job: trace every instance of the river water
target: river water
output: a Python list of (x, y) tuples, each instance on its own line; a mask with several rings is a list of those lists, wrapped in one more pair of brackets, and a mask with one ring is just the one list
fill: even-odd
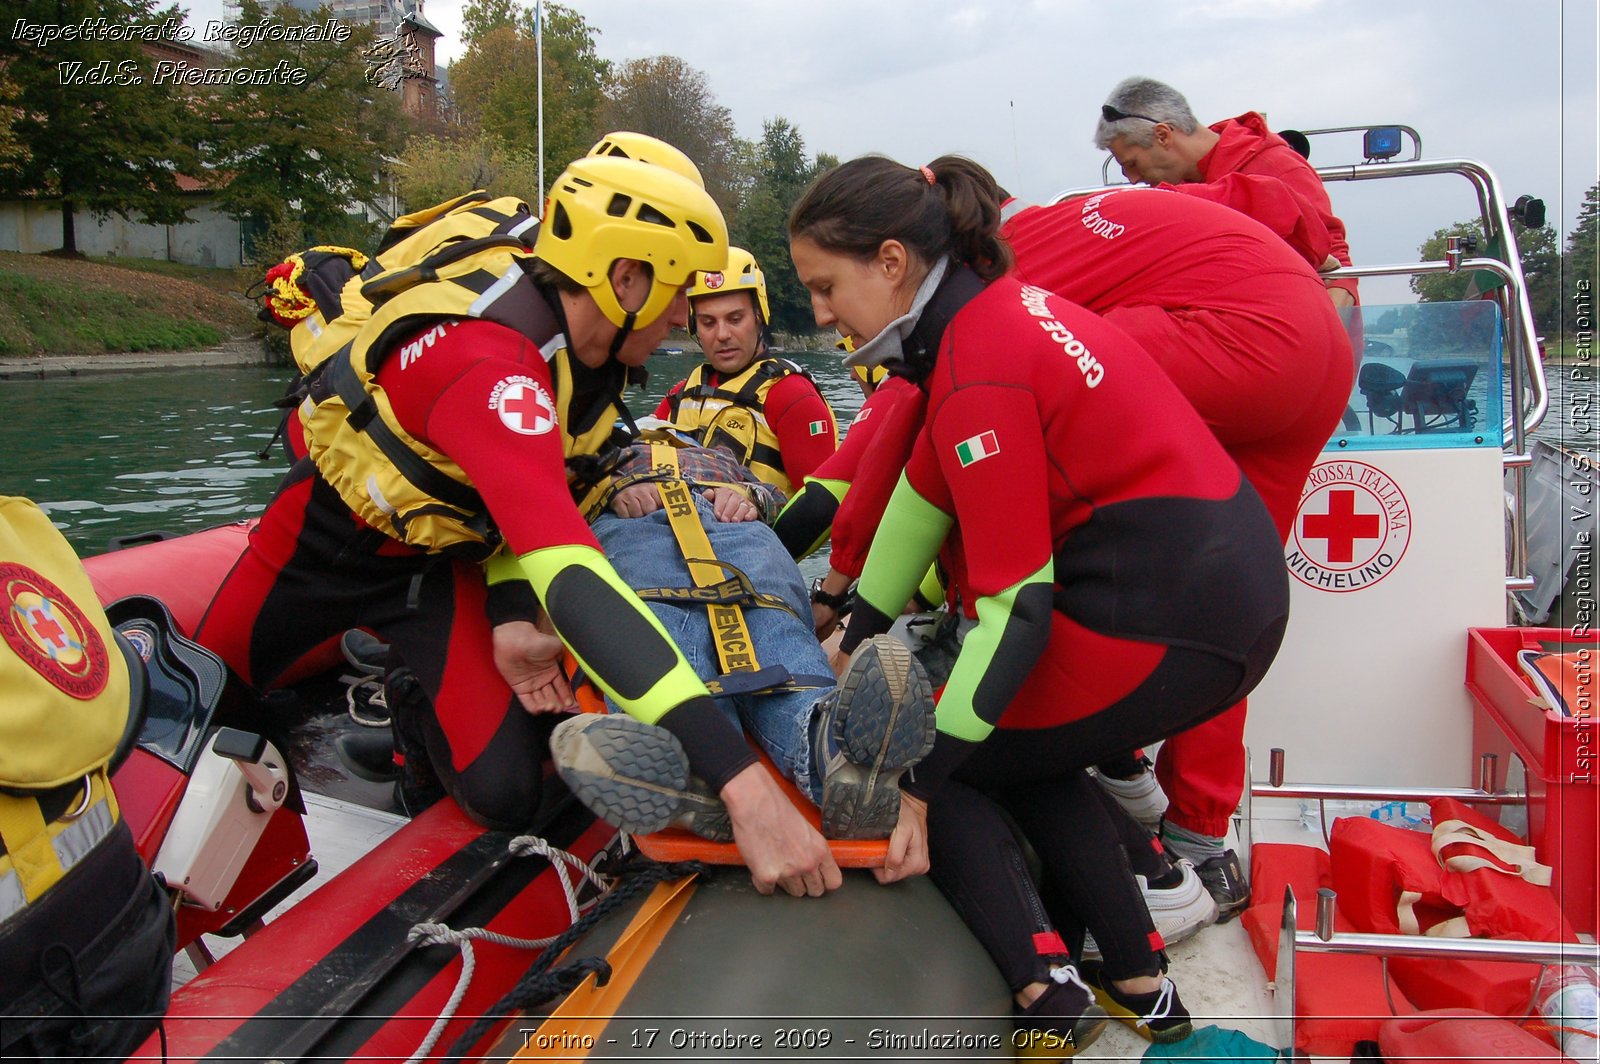
[[(112, 538), (154, 531), (186, 532), (258, 514), (286, 468), (281, 445), (274, 445), (267, 460), (256, 456), (273, 435), (282, 414), (272, 404), (283, 394), (290, 370), (235, 366), (0, 383), (4, 414), (0, 419), (0, 493), (26, 496), (40, 503), (80, 554), (99, 553)], [(1549, 366), (1551, 409), (1537, 436), (1590, 453), (1596, 451), (1593, 367), (1585, 364), (1576, 381), (1571, 366)], [(862, 401), (857, 387), (831, 352), (793, 355), (813, 374), (844, 425), (854, 416)], [(649, 362), (651, 378), (643, 393), (630, 393), (629, 406), (637, 415), (649, 414), (671, 383), (681, 379), (698, 360), (693, 355), (658, 355)]]

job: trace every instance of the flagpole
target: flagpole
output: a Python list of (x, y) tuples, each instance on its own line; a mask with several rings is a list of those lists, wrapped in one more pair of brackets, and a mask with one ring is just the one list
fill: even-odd
[(538, 140), (538, 181), (539, 211), (542, 215), (545, 198), (544, 153), (543, 75), (542, 52), (542, 0), (536, 1), (535, 25), (537, 80)]

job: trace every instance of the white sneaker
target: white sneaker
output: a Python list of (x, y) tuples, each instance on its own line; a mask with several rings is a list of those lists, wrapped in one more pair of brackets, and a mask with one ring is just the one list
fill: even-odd
[(1169, 802), (1161, 790), (1151, 770), (1147, 768), (1131, 780), (1117, 779), (1098, 772), (1094, 773), (1099, 783), (1134, 819), (1152, 831), (1157, 829)]
[[(1167, 889), (1152, 889), (1144, 876), (1135, 875), (1157, 931), (1168, 946), (1182, 942), (1217, 921), (1219, 913), (1217, 904), (1200, 878), (1193, 864), (1186, 859), (1177, 859), (1183, 876), (1179, 883)], [(1086, 933), (1083, 950), (1084, 958), (1096, 959), (1100, 957), (1100, 951), (1092, 936)]]

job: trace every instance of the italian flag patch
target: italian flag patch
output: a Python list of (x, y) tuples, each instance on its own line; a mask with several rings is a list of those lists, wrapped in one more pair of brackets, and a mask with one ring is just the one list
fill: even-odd
[(818, 420), (809, 423), (809, 434), (813, 437), (827, 433), (827, 422), (824, 420)]
[(990, 430), (958, 443), (955, 449), (956, 455), (963, 468), (999, 453), (999, 447), (995, 432)]

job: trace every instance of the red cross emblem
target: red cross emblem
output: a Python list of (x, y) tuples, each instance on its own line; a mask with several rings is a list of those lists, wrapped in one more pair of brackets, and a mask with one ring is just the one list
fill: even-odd
[(1380, 469), (1362, 462), (1337, 459), (1312, 467), (1284, 556), (1292, 576), (1309, 586), (1329, 592), (1354, 592), (1382, 580), (1398, 564), (1410, 541), (1412, 516), (1409, 505), (1398, 484)]
[(557, 427), (557, 417), (553, 401), (544, 388), (532, 378), (519, 376), (502, 379), (492, 391), (489, 404), (491, 409), (496, 410), (503, 424), (514, 432), (526, 435), (542, 435)]
[(103, 638), (76, 603), (50, 580), (26, 565), (0, 562), (0, 637), (6, 648), (47, 682), (75, 699), (88, 700), (104, 690), (109, 678), (109, 658)]
[(54, 654), (67, 648), (70, 644), (66, 631), (52, 616), (48, 603), (41, 607), (34, 607), (24, 611), (28, 623), (36, 637)]
[(715, 272), (707, 272), (703, 274), (703, 283), (705, 288), (709, 290), (716, 290), (723, 286), (725, 282), (724, 274), (719, 271)]
[(1301, 518), (1301, 537), (1305, 539), (1320, 539), (1326, 541), (1327, 561), (1332, 562), (1348, 562), (1352, 560), (1354, 543), (1358, 540), (1377, 539), (1382, 533), (1382, 520), (1377, 513), (1357, 513), (1355, 509), (1356, 492), (1352, 489), (1335, 489), (1328, 492), (1329, 511), (1322, 514), (1305, 513)]

